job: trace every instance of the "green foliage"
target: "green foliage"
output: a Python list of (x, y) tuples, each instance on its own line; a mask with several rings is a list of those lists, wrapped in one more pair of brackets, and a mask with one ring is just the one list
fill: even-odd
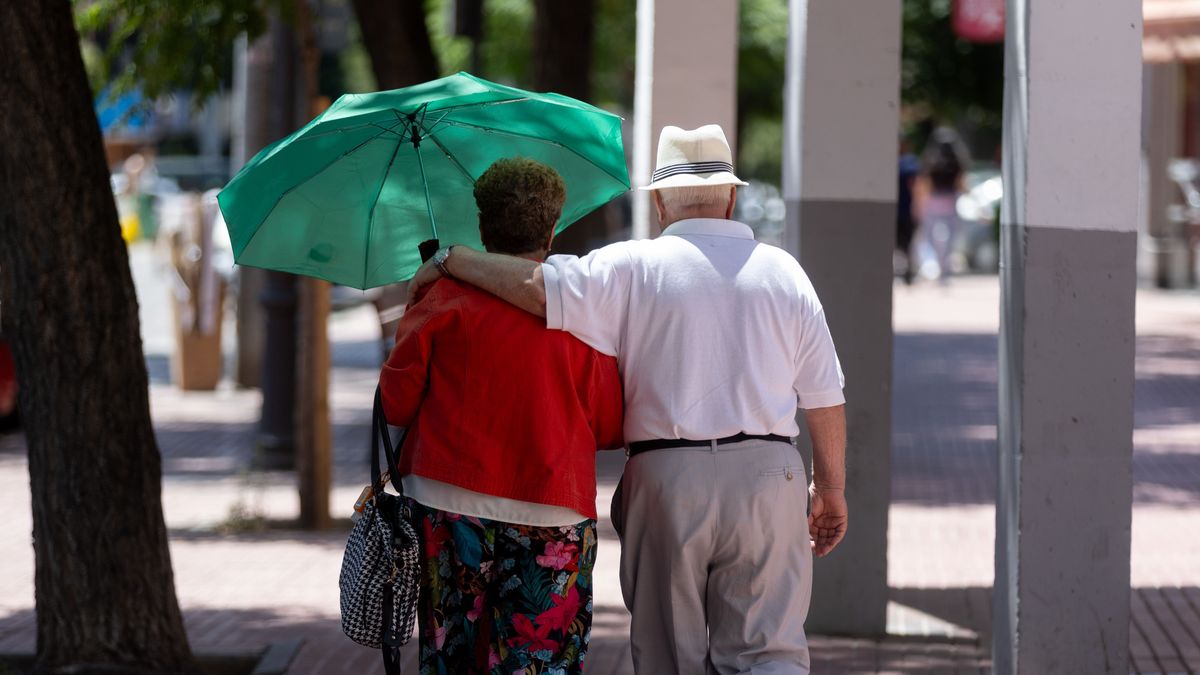
[(636, 0), (596, 0), (596, 10), (592, 68), (592, 103), (606, 109), (632, 111), (633, 99), (636, 46)]
[(334, 98), (344, 93), (364, 93), (374, 91), (378, 89), (369, 54), (362, 40), (357, 21), (352, 21), (348, 27), (349, 39), (346, 48), (336, 54), (338, 73), (336, 85), (327, 89), (325, 78), (322, 78), (322, 93)]
[(788, 8), (786, 0), (742, 0), (739, 10), (738, 83), (737, 91), (739, 116), (750, 118), (778, 118), (782, 116), (785, 63), (788, 34)]
[[(484, 0), (484, 31), (481, 49), (482, 72), (472, 74), (501, 83), (528, 88), (532, 81), (531, 57), (534, 8), (531, 0)], [(451, 34), (455, 0), (433, 0), (427, 3), (427, 20), (432, 44), (442, 69), (442, 76), (462, 71), (472, 72), (472, 40)]]
[(901, 62), (901, 99), (919, 116), (929, 116), (948, 123), (963, 123), (986, 131), (1000, 128), (1002, 118), (1004, 51), (1003, 44), (978, 44), (959, 39), (952, 30), (950, 0), (905, 0), (903, 7), (903, 44)]
[(780, 180), (781, 168), (783, 89), (788, 31), (788, 6), (786, 0), (742, 0), (739, 7), (738, 81), (737, 87), (738, 117), (737, 163), (739, 175), (778, 184)]
[[(442, 70), (442, 76), (470, 70), (471, 42), (468, 38), (456, 36), (451, 33), (454, 7), (454, 0), (431, 0), (426, 3), (426, 20), (432, 46)], [(488, 11), (488, 3), (485, 2), (484, 11)], [(482, 78), (487, 76), (478, 73)]]
[(531, 60), (533, 46), (534, 8), (531, 0), (485, 0), (485, 23), (482, 50), (483, 78), (528, 89), (533, 83), (533, 70)]
[(253, 39), (267, 29), (266, 11), (275, 5), (285, 8), (280, 0), (75, 0), (76, 24), (83, 38), (98, 46), (100, 51), (91, 73), (93, 89), (99, 91), (110, 85), (110, 95), (116, 96), (140, 87), (149, 101), (182, 87), (192, 89), (199, 103), (218, 90), (223, 76), (230, 71), (233, 54), (233, 41), (244, 32)]
[(783, 126), (781, 117), (772, 117), (762, 116), (753, 118), (744, 123), (737, 142), (738, 161), (737, 166), (738, 175), (747, 180), (763, 181), (777, 186), (781, 184), (781, 170), (783, 139)]

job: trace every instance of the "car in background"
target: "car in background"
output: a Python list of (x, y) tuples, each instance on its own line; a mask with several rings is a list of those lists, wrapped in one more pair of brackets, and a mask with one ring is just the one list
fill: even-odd
[(1003, 192), (1002, 179), (998, 169), (991, 166), (970, 169), (965, 178), (966, 191), (957, 199), (956, 208), (962, 226), (955, 247), (955, 254), (960, 257), (964, 270), (980, 272), (995, 272), (999, 267), (999, 215)]
[(0, 431), (6, 431), (16, 427), (18, 423), (17, 396), (17, 384), (15, 366), (9, 344), (0, 335)]

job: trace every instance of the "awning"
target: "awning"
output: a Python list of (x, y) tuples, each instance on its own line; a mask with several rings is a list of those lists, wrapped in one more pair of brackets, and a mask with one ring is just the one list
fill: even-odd
[(1143, 42), (1143, 57), (1146, 63), (1159, 63), (1193, 61), (1200, 61), (1200, 0), (1143, 0), (1144, 37)]

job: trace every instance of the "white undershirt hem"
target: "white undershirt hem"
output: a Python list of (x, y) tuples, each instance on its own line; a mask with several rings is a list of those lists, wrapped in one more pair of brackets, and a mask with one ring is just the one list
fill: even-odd
[(576, 525), (589, 518), (573, 509), (505, 498), (472, 491), (455, 485), (415, 475), (409, 474), (402, 477), (402, 483), (405, 495), (427, 507), (473, 517), (538, 527), (556, 527)]

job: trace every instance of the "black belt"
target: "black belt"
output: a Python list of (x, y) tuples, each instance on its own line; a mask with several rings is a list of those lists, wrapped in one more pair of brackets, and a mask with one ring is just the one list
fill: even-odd
[[(632, 442), (629, 445), (629, 457), (645, 452), (665, 448), (690, 447), (710, 447), (714, 442), (710, 440), (666, 439), (649, 440)], [(791, 439), (785, 436), (773, 434), (757, 435), (739, 433), (734, 435), (714, 440), (717, 445), (721, 445), (751, 440), (763, 440), (790, 443)]]

